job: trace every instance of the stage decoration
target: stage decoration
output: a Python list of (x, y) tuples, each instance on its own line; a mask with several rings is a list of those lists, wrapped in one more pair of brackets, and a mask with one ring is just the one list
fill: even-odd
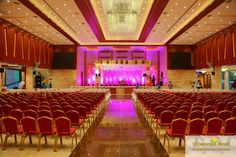
[(144, 65), (148, 66), (152, 63), (151, 62), (150, 60), (96, 60), (95, 62), (95, 66), (104, 65), (115, 64), (119, 64), (126, 65), (124, 64), (131, 65)]

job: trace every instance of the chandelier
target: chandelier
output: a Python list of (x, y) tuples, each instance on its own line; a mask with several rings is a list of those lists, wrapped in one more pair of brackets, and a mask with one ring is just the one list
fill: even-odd
[(112, 4), (112, 8), (107, 12), (108, 16), (113, 16), (116, 20), (117, 23), (127, 23), (125, 22), (129, 19), (127, 18), (131, 16), (136, 16), (137, 14), (137, 12), (133, 9), (132, 8), (132, 0), (114, 0)]

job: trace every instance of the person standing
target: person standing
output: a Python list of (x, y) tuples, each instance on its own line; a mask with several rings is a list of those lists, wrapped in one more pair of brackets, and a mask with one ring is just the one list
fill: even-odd
[(197, 80), (196, 87), (197, 89), (201, 89), (202, 88), (202, 84), (201, 84), (200, 80)]
[(154, 87), (155, 85), (155, 76), (153, 74), (152, 79), (152, 83)]
[(168, 86), (169, 89), (172, 89), (173, 87), (173, 85), (171, 81), (169, 81)]
[(236, 90), (236, 81), (235, 79), (231, 87), (231, 90)]

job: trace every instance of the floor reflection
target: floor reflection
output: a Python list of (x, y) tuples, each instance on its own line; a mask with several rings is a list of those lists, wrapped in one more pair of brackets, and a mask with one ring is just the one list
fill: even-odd
[(80, 143), (71, 154), (71, 157), (87, 157), (91, 156), (98, 157), (129, 157), (133, 156), (138, 157), (153, 157), (151, 156), (160, 157), (168, 157), (168, 156), (165, 150), (156, 137), (154, 138), (153, 134), (148, 127), (141, 122), (139, 117), (133, 105), (131, 100), (111, 100), (110, 104), (103, 118), (99, 124), (90, 130)]

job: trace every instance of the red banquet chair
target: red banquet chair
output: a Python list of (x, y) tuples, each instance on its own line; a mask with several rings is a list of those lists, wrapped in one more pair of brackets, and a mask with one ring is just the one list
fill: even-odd
[(65, 113), (71, 110), (74, 110), (74, 107), (70, 105), (65, 105), (67, 106), (63, 106), (63, 109)]
[[(65, 117), (57, 117), (59, 118), (55, 119), (56, 131), (55, 142), (54, 151), (56, 151), (57, 141), (58, 137), (62, 138), (60, 137), (64, 136), (68, 136), (72, 137), (72, 143), (71, 152), (73, 149), (73, 143), (74, 137), (77, 145), (77, 137), (76, 128), (72, 128), (71, 126), (71, 122), (69, 118)], [(62, 143), (62, 140), (61, 141)]]
[(206, 133), (204, 134), (209, 135), (219, 135), (221, 134), (221, 130), (223, 125), (223, 122), (220, 118), (216, 117), (214, 118), (212, 118), (207, 121)]
[(222, 102), (218, 102), (220, 103), (217, 103), (216, 108), (217, 112), (219, 112), (225, 110), (226, 106), (226, 103)]
[(180, 110), (176, 112), (175, 115), (175, 119), (181, 118), (187, 120), (188, 120), (189, 113), (187, 111), (183, 110)]
[[(236, 117), (236, 106), (234, 106), (232, 110), (232, 116), (235, 117)], [(235, 103), (236, 103), (236, 102), (235, 101)]]
[(21, 124), (23, 129), (23, 133), (21, 139), (21, 143), (20, 150), (24, 150), (23, 149), (25, 138), (28, 134), (29, 136), (30, 144), (32, 144), (32, 140), (31, 135), (35, 135), (39, 136), (39, 133), (37, 121), (36, 119), (32, 117), (27, 116), (21, 119)]
[(224, 133), (222, 134), (227, 135), (236, 135), (236, 117), (234, 117), (227, 119), (225, 122)]
[(62, 110), (62, 107), (59, 105), (53, 105), (52, 107), (51, 105), (51, 110), (52, 112), (58, 110)]
[(24, 113), (25, 116), (28, 116), (36, 119), (37, 117), (37, 112), (33, 110), (29, 109), (27, 110), (25, 110)]
[(55, 110), (57, 111), (53, 111), (52, 114), (53, 119), (55, 119), (59, 117), (65, 117), (66, 115), (64, 111), (60, 110)]
[(215, 111), (215, 107), (211, 106), (207, 106), (205, 107), (204, 108), (204, 114), (206, 114), (206, 113), (211, 111)]
[(172, 138), (179, 137), (179, 146), (181, 146), (181, 139), (184, 138), (186, 130), (187, 125), (187, 121), (183, 119), (179, 118), (180, 119), (176, 119), (171, 122), (171, 127), (166, 129), (166, 132), (164, 136), (164, 147), (165, 145), (165, 139), (169, 140), (168, 141), (168, 152), (170, 155), (170, 140), (168, 139)]
[(160, 119), (158, 119), (157, 124), (158, 124), (156, 128), (156, 134), (158, 129), (158, 135), (160, 138), (160, 133), (161, 127), (168, 127), (170, 126), (174, 116), (174, 113), (172, 111), (166, 110), (168, 111), (163, 111), (160, 115)]
[[(45, 142), (47, 145), (47, 139), (46, 137), (50, 135), (54, 137), (52, 138), (55, 138), (56, 130), (57, 129), (53, 128), (53, 119), (45, 116), (44, 116), (42, 117), (41, 117), (37, 119), (39, 130), (38, 146), (38, 150), (37, 148), (38, 152), (40, 149), (41, 138), (44, 137), (45, 137)], [(55, 143), (54, 145), (54, 151), (55, 149)]]
[(212, 111), (208, 112), (205, 114), (205, 119), (206, 123), (209, 119), (213, 118), (218, 117), (218, 114), (216, 112)]
[(189, 128), (187, 132), (188, 135), (202, 135), (204, 130), (205, 122), (204, 120), (199, 118), (196, 118), (192, 120), (189, 122)]
[(1, 108), (3, 109), (4, 116), (9, 116), (11, 111), (13, 110), (13, 107), (9, 105), (5, 105)]
[[(72, 111), (68, 111), (66, 114), (69, 119), (70, 119), (72, 127), (73, 126), (81, 126), (82, 124), (83, 132), (84, 134), (84, 122), (83, 124), (84, 120), (82, 119), (80, 119), (80, 115), (79, 112), (78, 112), (74, 110), (70, 110)], [(80, 134), (81, 136), (81, 131)]]
[(23, 111), (25, 111), (27, 109), (28, 105), (28, 103), (24, 101), (20, 101), (22, 102), (19, 102), (19, 108)]
[(4, 151), (7, 144), (7, 140), (9, 136), (14, 135), (15, 141), (15, 143), (17, 143), (17, 139), (16, 135), (19, 134), (21, 134), (23, 131), (21, 127), (19, 127), (19, 124), (17, 119), (13, 117), (9, 116), (10, 117), (5, 117), (2, 119), (3, 127), (5, 130), (6, 135), (4, 141), (3, 148), (2, 148)]
[(88, 122), (88, 125), (90, 125), (90, 121), (88, 116), (87, 113), (87, 108), (83, 106), (77, 106), (76, 109), (77, 112), (78, 110), (80, 117), (80, 119), (84, 120), (85, 123), (87, 119)]
[(20, 121), (23, 117), (24, 116), (23, 112), (19, 109), (13, 109), (10, 114), (10, 115), (18, 120), (19, 123)]
[(219, 112), (218, 117), (224, 121), (229, 118), (231, 118), (232, 115), (230, 111), (226, 110), (222, 110), (224, 111)]
[(50, 111), (46, 110), (40, 110), (38, 113), (38, 117), (41, 117), (46, 116), (51, 118), (52, 116)]
[(0, 133), (1, 143), (3, 143), (3, 139), (2, 134), (4, 133), (2, 121), (2, 118), (0, 116)]
[(205, 114), (201, 111), (197, 111), (199, 110), (192, 112), (190, 114), (190, 120), (197, 118), (203, 119), (204, 115)]

